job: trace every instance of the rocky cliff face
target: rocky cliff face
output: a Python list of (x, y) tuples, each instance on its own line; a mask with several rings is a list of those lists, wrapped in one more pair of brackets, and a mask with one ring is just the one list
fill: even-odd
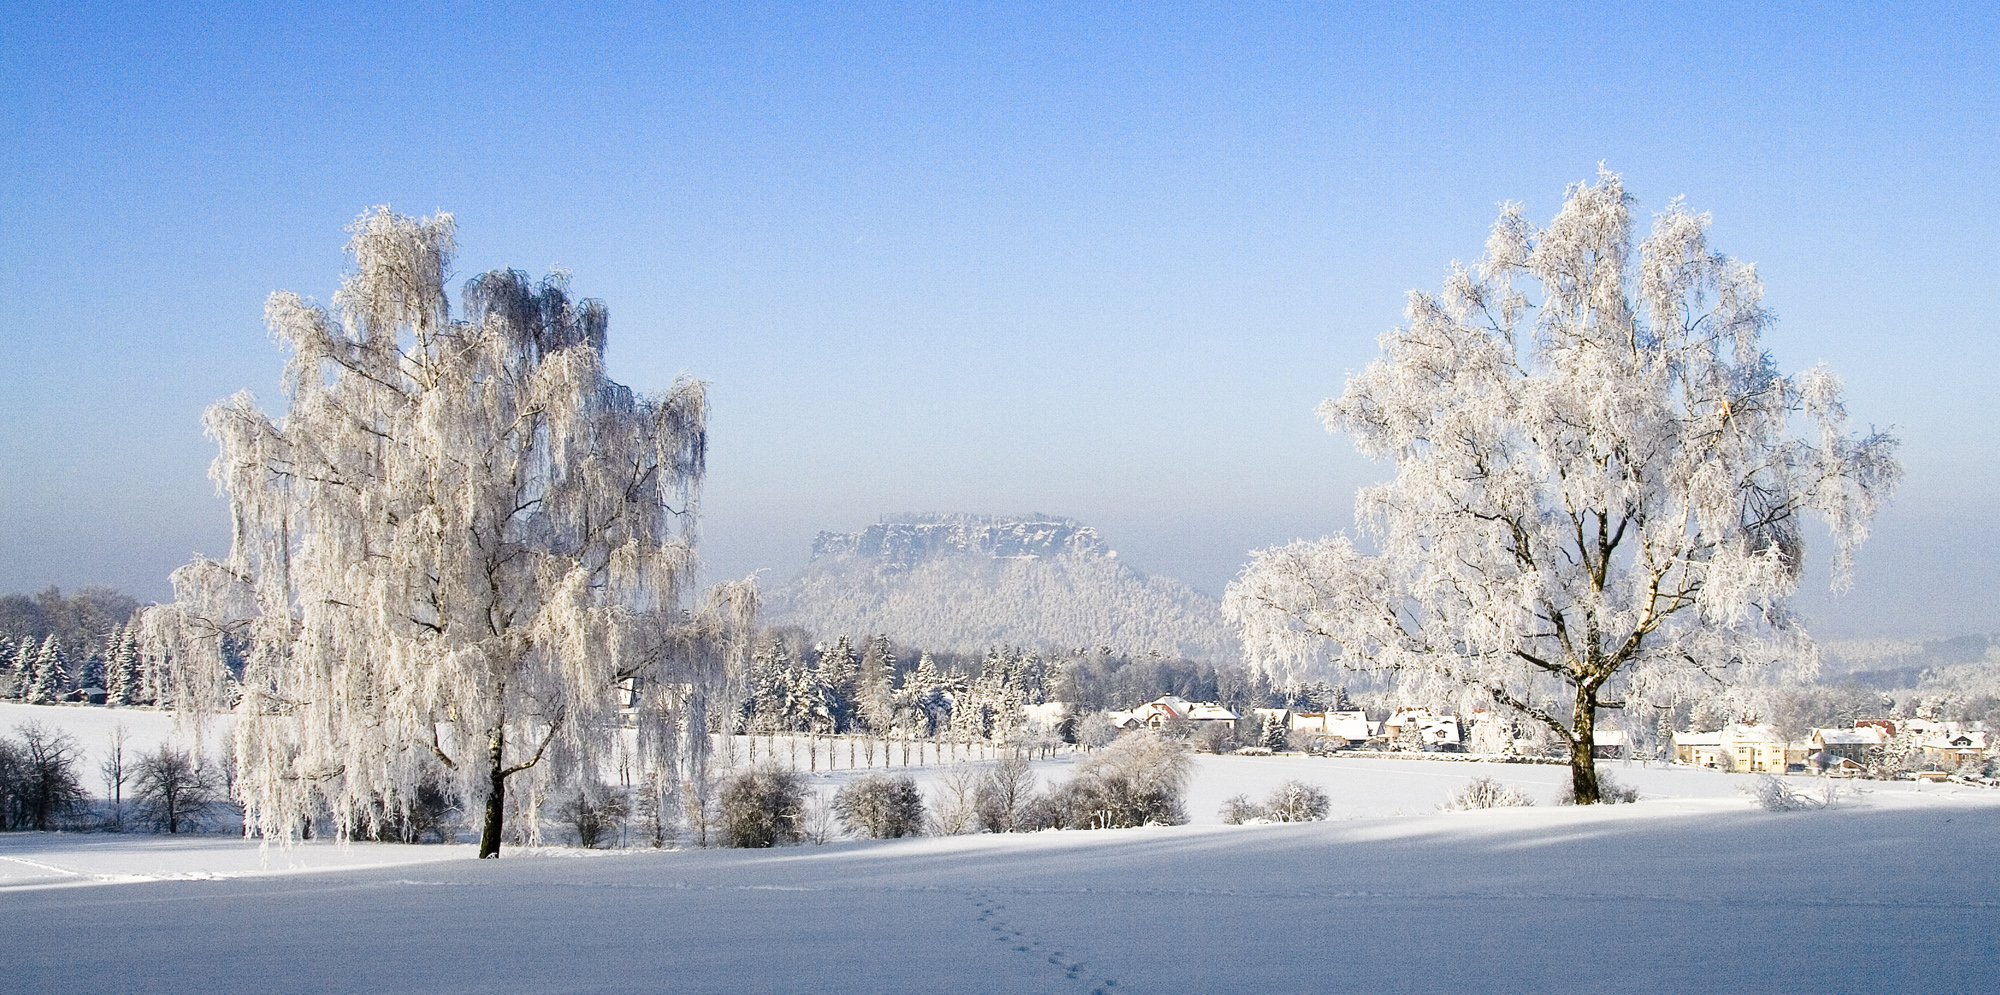
[(928, 516), (908, 521), (884, 522), (853, 533), (820, 532), (813, 542), (813, 558), (851, 556), (873, 559), (885, 567), (906, 568), (923, 561), (948, 556), (969, 556), (989, 558), (1082, 557), (1116, 557), (1093, 528), (1070, 520), (1041, 516), (1018, 519), (960, 515), (952, 516)]

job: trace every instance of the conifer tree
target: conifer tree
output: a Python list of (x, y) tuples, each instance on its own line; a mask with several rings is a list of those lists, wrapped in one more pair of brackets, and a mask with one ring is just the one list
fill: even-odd
[(9, 671), (0, 682), (0, 692), (4, 692), (4, 697), (11, 699), (19, 699), (24, 697), (32, 678), (37, 649), (31, 638), (23, 636), (13, 654)]
[(886, 635), (878, 635), (869, 641), (862, 657), (856, 681), (856, 706), (862, 721), (871, 732), (886, 733), (893, 723), (894, 707), (891, 680), (895, 672), (896, 661), (891, 643)]
[(920, 656), (917, 666), (903, 676), (898, 696), (912, 716), (914, 731), (920, 736), (927, 736), (939, 731), (950, 711), (950, 703), (945, 691), (943, 680), (930, 653), (924, 652)]
[(24, 697), (27, 704), (51, 704), (58, 700), (66, 662), (60, 645), (54, 634), (45, 638), (35, 658)]
[(822, 652), (818, 662), (819, 695), (823, 700), (829, 723), (828, 731), (843, 731), (851, 725), (854, 711), (854, 693), (858, 664), (847, 634), (841, 634), (833, 647)]
[(135, 704), (139, 689), (138, 652), (136, 633), (128, 627), (121, 626), (115, 629), (107, 641), (107, 653), (104, 685), (106, 704), (110, 706), (126, 706)]

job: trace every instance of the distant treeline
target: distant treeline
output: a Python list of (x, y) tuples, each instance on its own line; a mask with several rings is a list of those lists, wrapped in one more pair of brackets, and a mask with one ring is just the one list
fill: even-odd
[(1349, 706), (1347, 690), (1324, 681), (1283, 688), (1238, 666), (1153, 655), (1119, 654), (1105, 647), (1060, 651), (995, 646), (980, 654), (954, 653), (901, 644), (879, 634), (824, 638), (794, 626), (766, 630), (731, 709), (738, 731), (849, 733), (964, 739), (1004, 739), (1020, 725), (1021, 707), (1054, 702), (1068, 703), (1072, 714), (1131, 708), (1165, 695), (1221, 704), (1242, 714), (1255, 707), (1283, 707), (1319, 711)]
[(39, 644), (52, 635), (68, 654), (85, 658), (104, 655), (107, 642), (116, 630), (128, 624), (141, 605), (137, 598), (109, 586), (92, 585), (80, 588), (66, 597), (58, 587), (50, 586), (33, 595), (14, 593), (0, 595), (0, 638), (11, 648), (25, 638)]

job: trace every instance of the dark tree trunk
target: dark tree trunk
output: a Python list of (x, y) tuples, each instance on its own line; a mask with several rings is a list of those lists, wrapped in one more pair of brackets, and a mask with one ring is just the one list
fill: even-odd
[(1594, 690), (1581, 686), (1577, 692), (1573, 716), (1570, 766), (1571, 770), (1573, 803), (1577, 805), (1597, 804), (1600, 800), (1599, 784), (1594, 762), (1594, 724), (1597, 705)]
[(504, 813), (506, 771), (502, 765), (503, 735), (497, 734), (492, 737), (489, 752), (489, 790), (485, 805), (483, 824), (478, 857), (483, 858), (498, 858)]

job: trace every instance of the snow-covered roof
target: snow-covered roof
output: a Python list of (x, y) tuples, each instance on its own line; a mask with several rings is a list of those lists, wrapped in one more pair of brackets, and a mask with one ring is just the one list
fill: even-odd
[(1131, 728), (1144, 724), (1144, 717), (1140, 709), (1130, 710), (1107, 710), (1104, 714), (1106, 719), (1115, 726), (1122, 728)]
[(1612, 747), (1622, 747), (1628, 745), (1628, 735), (1625, 730), (1613, 729), (1594, 729), (1593, 734), (1593, 744), (1597, 746)]
[(1731, 724), (1723, 731), (1726, 738), (1739, 743), (1748, 742), (1781, 743), (1785, 742), (1783, 736), (1774, 727), (1767, 724)]
[(1866, 726), (1850, 729), (1814, 729), (1814, 738), (1826, 745), (1852, 745), (1867, 746), (1880, 745), (1885, 739), (1880, 727)]
[(1235, 721), (1240, 717), (1234, 712), (1215, 703), (1200, 703), (1191, 705), (1187, 716), (1194, 721)]

